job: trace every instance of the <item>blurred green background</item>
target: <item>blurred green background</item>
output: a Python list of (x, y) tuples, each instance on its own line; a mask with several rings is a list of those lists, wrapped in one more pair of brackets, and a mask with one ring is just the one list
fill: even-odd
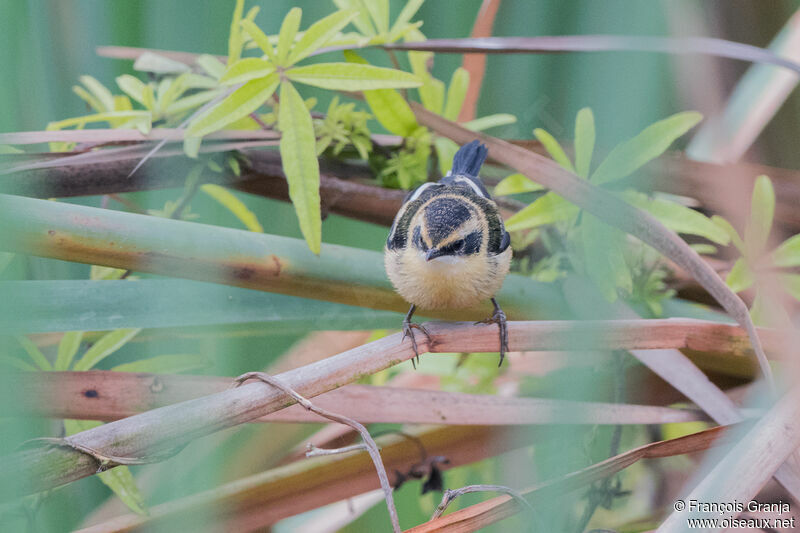
[[(70, 91), (80, 74), (90, 74), (110, 87), (118, 75), (132, 72), (131, 62), (98, 58), (93, 51), (99, 45), (117, 45), (224, 54), (234, 1), (163, 0), (0, 0), (0, 132), (43, 130), (48, 122), (87, 113), (83, 102)], [(512, 112), (519, 122), (491, 132), (502, 137), (530, 138), (533, 127), (543, 127), (558, 137), (570, 137), (576, 111), (589, 105), (596, 115), (599, 149), (611, 147), (654, 121), (681, 110), (696, 109), (707, 115), (719, 108), (746, 65), (729, 61), (628, 52), (610, 53), (490, 56), (477, 115)], [(694, 1), (586, 0), (567, 2), (559, 0), (507, 0), (502, 3), (493, 29), (496, 36), (521, 36), (582, 34), (705, 35), (766, 46), (798, 6), (798, 1)], [(209, 374), (231, 375), (264, 367), (300, 337), (296, 334), (240, 337), (225, 335), (131, 343), (107, 362), (108, 366), (160, 353), (197, 353), (213, 362)], [(217, 451), (218, 461), (202, 459), (214, 445), (210, 439), (195, 444), (160, 467), (167, 474), (154, 492), (144, 489), (151, 502), (165, 501), (217, 485), (227, 462), (253, 434), (267, 432), (266, 426), (237, 429), (233, 438)], [(37, 522), (42, 531), (67, 531), (77, 526), (111, 492), (91, 477), (54, 491), (40, 509)], [(797, 132), (800, 98), (791, 97), (754, 147), (761, 163), (794, 168), (800, 161), (790, 133)], [(481, 0), (428, 0), (415, 18), (425, 22), (421, 30), (430, 38), (469, 36)], [(323, 241), (381, 250), (387, 229), (331, 215), (323, 224)], [(292, 6), (303, 7), (303, 27), (334, 10), (332, 3), (318, 0), (295, 1), (247, 1), (246, 6), (261, 5), (257, 23), (268, 33), (277, 33), (281, 19)], [(32, 258), (18, 258), (7, 276), (25, 279), (87, 279), (89, 266)], [(292, 206), (268, 199), (239, 195), (255, 213), (267, 232), (300, 237)], [(200, 222), (240, 227), (231, 214), (202, 194), (191, 205)], [(6, 428), (0, 451), (9, 452), (24, 438), (48, 434), (51, 424), (39, 421)], [(461, 468), (449, 474), (453, 486), (503, 476), (499, 464), (485, 464), (469, 470)], [(441, 55), (436, 58), (433, 74), (446, 81), (461, 61), (461, 55)], [(138, 202), (155, 208), (177, 195), (176, 190), (138, 193)], [(385, 510), (379, 506), (352, 528), (363, 531), (367, 524), (385, 525)], [(417, 513), (403, 515), (406, 528), (423, 519), (434, 498), (428, 495)], [(415, 500), (420, 485), (411, 484), (400, 492), (399, 501)], [(1, 525), (0, 530), (17, 531), (25, 522), (19, 517)], [(303, 96), (321, 96), (316, 110), (325, 110), (329, 94), (307, 91)], [(689, 75), (708, 66), (713, 79)], [(483, 499), (480, 494), (464, 498), (463, 505)], [(77, 201), (98, 206), (100, 198), (86, 198)], [(370, 59), (385, 62), (381, 52), (371, 52)], [(395, 0), (391, 4), (395, 15), (403, 4)]]

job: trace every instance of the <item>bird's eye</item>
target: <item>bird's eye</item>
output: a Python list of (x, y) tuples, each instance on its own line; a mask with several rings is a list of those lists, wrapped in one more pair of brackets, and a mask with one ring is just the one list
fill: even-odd
[(465, 245), (465, 241), (463, 239), (459, 239), (461, 240), (455, 241), (452, 245), (452, 247), (454, 251), (459, 252), (463, 251)]

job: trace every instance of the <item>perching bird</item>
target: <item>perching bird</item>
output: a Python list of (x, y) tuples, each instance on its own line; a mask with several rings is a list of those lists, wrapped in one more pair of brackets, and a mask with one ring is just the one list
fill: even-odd
[(510, 236), (506, 231), (496, 205), (478, 176), (481, 167), (488, 154), (488, 148), (475, 140), (461, 147), (454, 157), (451, 171), (437, 183), (425, 183), (407, 196), (394, 221), (385, 247), (385, 269), (398, 294), (412, 304), (403, 322), (404, 337), (409, 334), (417, 359), (419, 355), (412, 328), (420, 329), (427, 337), (427, 332), (421, 325), (410, 322), (416, 309), (468, 308), (490, 298), (494, 306), (494, 314), (483, 323), (497, 323), (500, 331), (500, 365), (508, 348), (506, 317), (494, 297), (508, 272), (511, 260)]

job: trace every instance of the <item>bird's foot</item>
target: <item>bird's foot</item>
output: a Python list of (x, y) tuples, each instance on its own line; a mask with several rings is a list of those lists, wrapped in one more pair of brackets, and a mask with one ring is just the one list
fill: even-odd
[(431, 338), (429, 332), (421, 325), (407, 320), (403, 322), (403, 337), (401, 343), (408, 335), (411, 339), (412, 345), (415, 355), (415, 357), (411, 359), (413, 368), (416, 369), (416, 365), (419, 361), (419, 353), (418, 348), (414, 334), (412, 329), (418, 329), (426, 336), (429, 344), (431, 343)]
[(508, 336), (507, 319), (505, 314), (495, 302), (495, 310), (491, 316), (474, 324), (491, 324), (493, 323), (498, 324), (499, 328), (500, 342), (500, 351), (499, 349), (500, 358), (498, 366), (502, 366), (505, 354), (509, 350), (508, 345)]

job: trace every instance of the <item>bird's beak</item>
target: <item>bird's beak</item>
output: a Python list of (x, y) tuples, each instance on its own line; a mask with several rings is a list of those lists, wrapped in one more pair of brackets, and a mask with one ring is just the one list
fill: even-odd
[(427, 252), (425, 258), (426, 256), (426, 261), (429, 261), (436, 258), (441, 256), (443, 254), (442, 253), (439, 249), (435, 248), (430, 248)]

